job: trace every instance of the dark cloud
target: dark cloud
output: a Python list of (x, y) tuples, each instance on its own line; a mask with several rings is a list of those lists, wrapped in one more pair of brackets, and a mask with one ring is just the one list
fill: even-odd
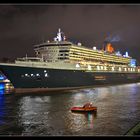
[(139, 46), (140, 42), (139, 35), (140, 37), (140, 5), (93, 5), (85, 4), (87, 5), (82, 4), (76, 5), (72, 4), (54, 5), (43, 5), (0, 5), (0, 44), (1, 42), (0, 49), (1, 49), (0, 54), (1, 57), (21, 57), (27, 53), (30, 55), (34, 55), (33, 46), (34, 44), (41, 43), (42, 40), (49, 40), (54, 38), (56, 34), (58, 28), (61, 28), (69, 40), (74, 41), (80, 42), (87, 47), (91, 47), (96, 46), (101, 49), (103, 41), (108, 37), (115, 36), (120, 39), (118, 42), (114, 42), (113, 44), (116, 50), (128, 51), (134, 57), (140, 60), (139, 56), (140, 48)]

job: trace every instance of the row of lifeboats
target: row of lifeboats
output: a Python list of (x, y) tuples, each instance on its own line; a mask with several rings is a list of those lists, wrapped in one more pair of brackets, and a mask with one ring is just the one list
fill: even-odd
[(71, 110), (73, 112), (96, 112), (97, 111), (97, 107), (92, 105), (92, 103), (87, 103), (82, 107), (72, 107)]

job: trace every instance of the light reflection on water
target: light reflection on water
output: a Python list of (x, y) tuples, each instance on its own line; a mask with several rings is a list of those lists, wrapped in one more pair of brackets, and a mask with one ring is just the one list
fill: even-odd
[[(122, 135), (131, 127), (139, 121), (140, 111), (140, 93), (139, 95), (140, 88), (140, 84), (126, 84), (124, 85), (112, 86), (96, 88), (92, 89), (86, 89), (76, 90), (60, 93), (59, 92), (46, 94), (47, 95), (22, 95), (24, 96), (8, 95), (9, 96), (1, 95), (0, 98), (0, 135), (47, 135), (45, 136), (52, 135), (93, 135)], [(97, 113), (72, 113), (70, 110), (71, 107), (76, 106), (81, 106), (88, 102), (92, 102), (97, 108)]]

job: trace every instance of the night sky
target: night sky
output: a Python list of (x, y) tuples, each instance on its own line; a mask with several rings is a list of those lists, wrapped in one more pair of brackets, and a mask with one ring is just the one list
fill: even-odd
[(140, 63), (140, 5), (110, 5), (104, 4), (100, 5), (90, 4), (56, 4), (43, 4), (37, 5), (33, 4), (27, 5), (28, 4), (22, 5), (4, 4), (0, 6), (0, 58), (6, 57), (13, 58), (19, 57), (23, 57), (27, 54), (29, 56), (34, 56), (34, 52), (33, 47), (36, 44), (42, 43), (42, 41), (53, 40), (56, 34), (59, 27), (65, 34), (67, 39), (75, 43), (81, 42), (85, 46), (91, 48), (96, 45), (98, 49), (101, 49), (104, 41), (107, 39), (111, 40), (115, 50), (118, 51), (118, 50), (123, 54), (128, 50), (129, 55), (137, 59)]

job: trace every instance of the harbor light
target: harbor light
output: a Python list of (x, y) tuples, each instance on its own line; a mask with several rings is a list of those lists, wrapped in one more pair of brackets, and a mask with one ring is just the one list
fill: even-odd
[(5, 84), (4, 83), (0, 83), (0, 90), (3, 90), (5, 88)]
[(4, 80), (5, 79), (4, 76), (0, 75), (0, 80)]

